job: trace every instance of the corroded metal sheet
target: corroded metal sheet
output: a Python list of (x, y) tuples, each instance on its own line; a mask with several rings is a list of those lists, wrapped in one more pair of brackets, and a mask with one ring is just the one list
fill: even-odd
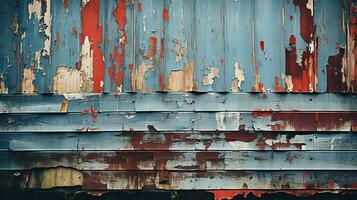
[(357, 190), (357, 94), (356, 34), (357, 4), (355, 0), (169, 0), (16, 0), (10, 1), (0, 0), (0, 134), (0, 188), (47, 189), (57, 187), (79, 187), (85, 190), (134, 190), (147, 188), (173, 190), (205, 190), (214, 194), (216, 199), (251, 193), (258, 196), (266, 192), (283, 192), (296, 195)]

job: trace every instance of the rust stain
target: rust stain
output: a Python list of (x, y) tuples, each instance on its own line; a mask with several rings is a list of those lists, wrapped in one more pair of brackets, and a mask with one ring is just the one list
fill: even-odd
[(292, 0), (295, 6), (299, 7), (300, 13), (300, 34), (303, 40), (307, 43), (307, 47), (302, 53), (301, 63), (297, 58), (296, 37), (293, 35), (290, 36), (289, 41), (289, 47), (285, 49), (286, 63), (286, 75), (287, 79), (288, 91), (297, 92), (312, 92), (316, 91), (317, 79), (317, 41), (317, 36), (316, 36), (313, 13), (314, 8), (313, 2), (308, 0)]
[(62, 101), (60, 112), (62, 113), (66, 113), (68, 110), (68, 105), (69, 103), (67, 99), (64, 99), (63, 103)]
[(24, 68), (23, 75), (22, 88), (22, 92), (25, 94), (34, 94), (36, 92), (36, 88), (33, 83), (33, 82), (36, 78), (34, 73), (32, 69), (30, 68)]
[(345, 75), (346, 74), (344, 71), (345, 67), (343, 65), (343, 61), (345, 53), (345, 51), (343, 48), (339, 48), (339, 50), (338, 54), (331, 56), (329, 56), (328, 60), (328, 64), (326, 65), (327, 81), (327, 92), (346, 92), (348, 88), (347, 82)]
[(275, 76), (275, 83), (274, 87), (275, 85), (275, 90), (273, 91), (278, 92), (284, 92), (285, 91), (285, 87), (280, 85), (279, 81), (280, 83), (280, 81), (278, 76)]
[(176, 70), (172, 70), (168, 78), (168, 91), (172, 92), (183, 91), (192, 91), (194, 86), (194, 61), (191, 61), (187, 63), (183, 69)]
[(305, 51), (302, 54), (302, 61), (300, 65), (297, 60), (296, 37), (293, 35), (291, 35), (289, 41), (290, 39), (289, 48), (285, 49), (286, 61), (286, 72), (288, 92), (290, 88), (293, 92), (312, 92), (316, 90), (316, 78), (317, 64), (314, 59), (315, 59), (315, 55), (316, 51), (310, 53), (309, 47), (306, 47)]
[(83, 70), (86, 76), (83, 84), (87, 87), (82, 88), (87, 92), (91, 92), (98, 93), (104, 91), (104, 73), (105, 69), (104, 58), (103, 54), (99, 46), (102, 42), (102, 27), (99, 22), (100, 8), (100, 0), (92, 0), (85, 3), (81, 9), (82, 29), (81, 37), (82, 53), (82, 68), (87, 68)]

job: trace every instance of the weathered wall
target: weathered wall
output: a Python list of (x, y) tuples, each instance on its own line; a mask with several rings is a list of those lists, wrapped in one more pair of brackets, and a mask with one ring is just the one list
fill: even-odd
[(294, 0), (210, 1), (202, 0), (192, 1), (178, 0), (174, 1), (158, 0), (112, 0), (108, 1), (92, 0), (88, 1), (60, 0), (15, 0), (10, 2), (3, 0), (1, 4), (1, 93), (70, 93), (133, 92), (148, 93), (161, 91), (242, 92), (356, 92), (356, 65), (355, 61), (356, 35), (356, 6), (354, 0)]
[(212, 191), (217, 199), (234, 195), (252, 193), (258, 196), (265, 192), (272, 190), (298, 195), (328, 191), (357, 190), (357, 135), (357, 83), (356, 40), (357, 2), (353, 0), (208, 0), (27, 0), (0, 0), (0, 155), (0, 176), (9, 181), (0, 182), (5, 188), (7, 184), (21, 188), (44, 188), (76, 186), (89, 190), (138, 189), (149, 187), (174, 190), (190, 189)]

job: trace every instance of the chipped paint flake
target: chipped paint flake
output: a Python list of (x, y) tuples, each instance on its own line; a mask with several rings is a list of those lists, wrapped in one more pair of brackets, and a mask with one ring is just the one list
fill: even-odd
[(82, 8), (85, 7), (86, 4), (90, 2), (90, 0), (82, 0), (81, 2), (81, 6)]
[(194, 61), (191, 61), (185, 65), (184, 69), (174, 70), (172, 70), (168, 78), (168, 91), (175, 92), (188, 91), (192, 91), (194, 87)]
[(52, 15), (51, 17), (51, 0), (46, 0), (46, 9), (44, 14), (42, 18), (43, 18), (43, 26), (44, 28), (42, 29), (45, 34), (44, 47), (44, 48), (42, 52), (42, 56), (48, 56), (50, 55), (51, 37)]
[(290, 75), (286, 76), (285, 75), (285, 79), (287, 90), (288, 92), (292, 92), (293, 91), (293, 87), (292, 76)]
[(220, 72), (218, 67), (210, 66), (209, 69), (209, 73), (205, 75), (204, 76), (203, 80), (202, 81), (203, 85), (213, 85), (214, 81), (214, 78), (218, 77)]
[(137, 75), (136, 80), (137, 91), (140, 92), (144, 93), (147, 92), (146, 87), (146, 79), (145, 75), (148, 70), (153, 71), (154, 69), (154, 67), (150, 64), (145, 64), (145, 62), (142, 62), (138, 68), (136, 74)]
[(34, 0), (33, 3), (29, 3), (28, 6), (28, 11), (29, 19), (33, 18), (32, 17), (32, 14), (34, 14), (34, 15), (37, 19), (41, 19), (41, 1), (39, 0)]
[(235, 72), (234, 75), (235, 78), (233, 80), (231, 86), (231, 91), (234, 92), (239, 92), (239, 91), (241, 88), (242, 83), (245, 79), (245, 75), (243, 70), (240, 66), (239, 62), (235, 62), (234, 65)]
[(314, 3), (313, 5), (314, 1), (315, 0), (308, 0), (308, 2), (306, 4), (306, 8), (310, 10), (311, 14), (312, 17), (314, 14)]
[(188, 44), (187, 40), (185, 41), (183, 46), (181, 47), (180, 43), (178, 39), (174, 39), (174, 45), (172, 49), (173, 53), (174, 51), (176, 55), (175, 54), (175, 59), (176, 63), (180, 62), (183, 58), (186, 54), (187, 56), (188, 51), (187, 48), (188, 50)]
[(53, 86), (54, 92), (58, 94), (79, 93), (81, 92), (81, 82), (82, 84), (81, 78), (81, 74), (77, 69), (73, 68), (69, 68), (65, 66), (58, 66), (56, 70), (56, 74), (54, 78), (53, 79)]
[(23, 93), (26, 94), (34, 94), (36, 89), (33, 83), (33, 82), (36, 78), (34, 73), (32, 69), (30, 68), (25, 68), (23, 72), (22, 90)]
[(8, 94), (8, 88), (6, 86), (4, 78), (4, 73), (0, 73), (0, 94)]
[(26, 188), (47, 189), (53, 188), (56, 187), (60, 187), (81, 186), (83, 183), (83, 176), (82, 172), (75, 169), (62, 167), (56, 167), (58, 168), (40, 169), (35, 169), (31, 171), (31, 174), (26, 184)]

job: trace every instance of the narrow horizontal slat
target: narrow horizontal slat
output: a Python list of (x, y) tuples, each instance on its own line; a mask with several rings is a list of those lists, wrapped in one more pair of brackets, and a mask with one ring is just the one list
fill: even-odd
[(166, 171), (150, 172), (141, 172), (135, 171), (129, 172), (95, 171), (86, 171), (82, 173), (84, 174), (83, 188), (88, 189), (101, 189), (105, 190), (109, 189), (143, 189), (144, 187), (153, 186), (159, 189), (193, 189), (197, 190), (226, 189), (268, 189), (272, 190), (277, 189), (324, 189), (337, 190), (346, 189), (357, 190), (356, 179), (357, 181), (357, 175), (356, 171), (279, 171), (246, 171), (224, 172), (170, 172)]
[[(357, 190), (357, 175), (356, 171), (233, 171), (225, 172), (221, 171), (213, 172), (189, 172), (157, 171), (81, 171), (83, 180), (82, 189), (93, 190), (139, 190), (147, 188), (185, 190), (212, 190), (219, 189), (228, 190), (232, 189), (237, 190), (241, 189), (246, 191), (251, 190), (283, 190), (288, 191), (299, 190), (308, 192), (314, 190), (322, 191), (326, 190), (330, 191), (353, 190)], [(0, 171), (0, 185), (4, 190), (8, 187), (15, 188), (26, 188), (27, 183), (31, 176), (38, 176), (37, 180), (38, 184), (42, 183), (40, 177), (45, 174), (40, 168), (33, 171)]]
[(251, 132), (238, 131), (236, 132), (191, 132), (162, 132), (158, 133), (142, 132), (103, 132), (83, 134), (72, 133), (3, 133), (0, 137), (0, 150), (7, 151), (41, 151), (52, 150), (56, 151), (71, 150), (139, 150), (143, 151), (158, 150), (183, 150), (187, 151), (202, 150), (216, 150), (220, 151), (225, 150), (357, 150), (357, 134), (351, 133), (329, 133), (325, 132), (319, 133), (305, 133), (303, 134), (295, 133)]
[(125, 112), (166, 111), (247, 111), (265, 110), (276, 111), (357, 111), (357, 94), (342, 95), (336, 94), (280, 94), (274, 93), (260, 94), (238, 93), (167, 93), (137, 94), (124, 93), (117, 95), (108, 94), (88, 96), (78, 95), (80, 99), (68, 100), (68, 108), (61, 110), (63, 105), (66, 100), (65, 96), (47, 95), (37, 95), (33, 96), (19, 95), (0, 95), (0, 112), (7, 113), (49, 113), (72, 112), (79, 112), (92, 109), (98, 112), (102, 112), (121, 111)]
[(357, 152), (353, 151), (260, 151), (201, 151), (195, 152), (173, 151), (148, 151), (144, 152), (140, 151), (77, 151), (65, 151), (53, 152), (40, 151), (36, 152), (0, 152), (0, 170), (26, 170), (34, 168), (48, 168), (60, 166), (74, 168), (80, 170), (170, 170), (189, 170), (193, 171), (218, 170), (226, 170), (230, 171), (239, 170), (353, 170), (357, 169)]
[(260, 131), (305, 131), (309, 132), (340, 131), (357, 131), (357, 112), (336, 112), (330, 113), (320, 112), (316, 113), (304, 112), (264, 112), (260, 111), (254, 112), (134, 112), (122, 112), (100, 113), (93, 111), (82, 114), (78, 113), (60, 114), (4, 114), (0, 115), (0, 132), (49, 132), (98, 131), (148, 131), (152, 132), (163, 131), (189, 131), (193, 130), (204, 131), (235, 131), (239, 130)]

